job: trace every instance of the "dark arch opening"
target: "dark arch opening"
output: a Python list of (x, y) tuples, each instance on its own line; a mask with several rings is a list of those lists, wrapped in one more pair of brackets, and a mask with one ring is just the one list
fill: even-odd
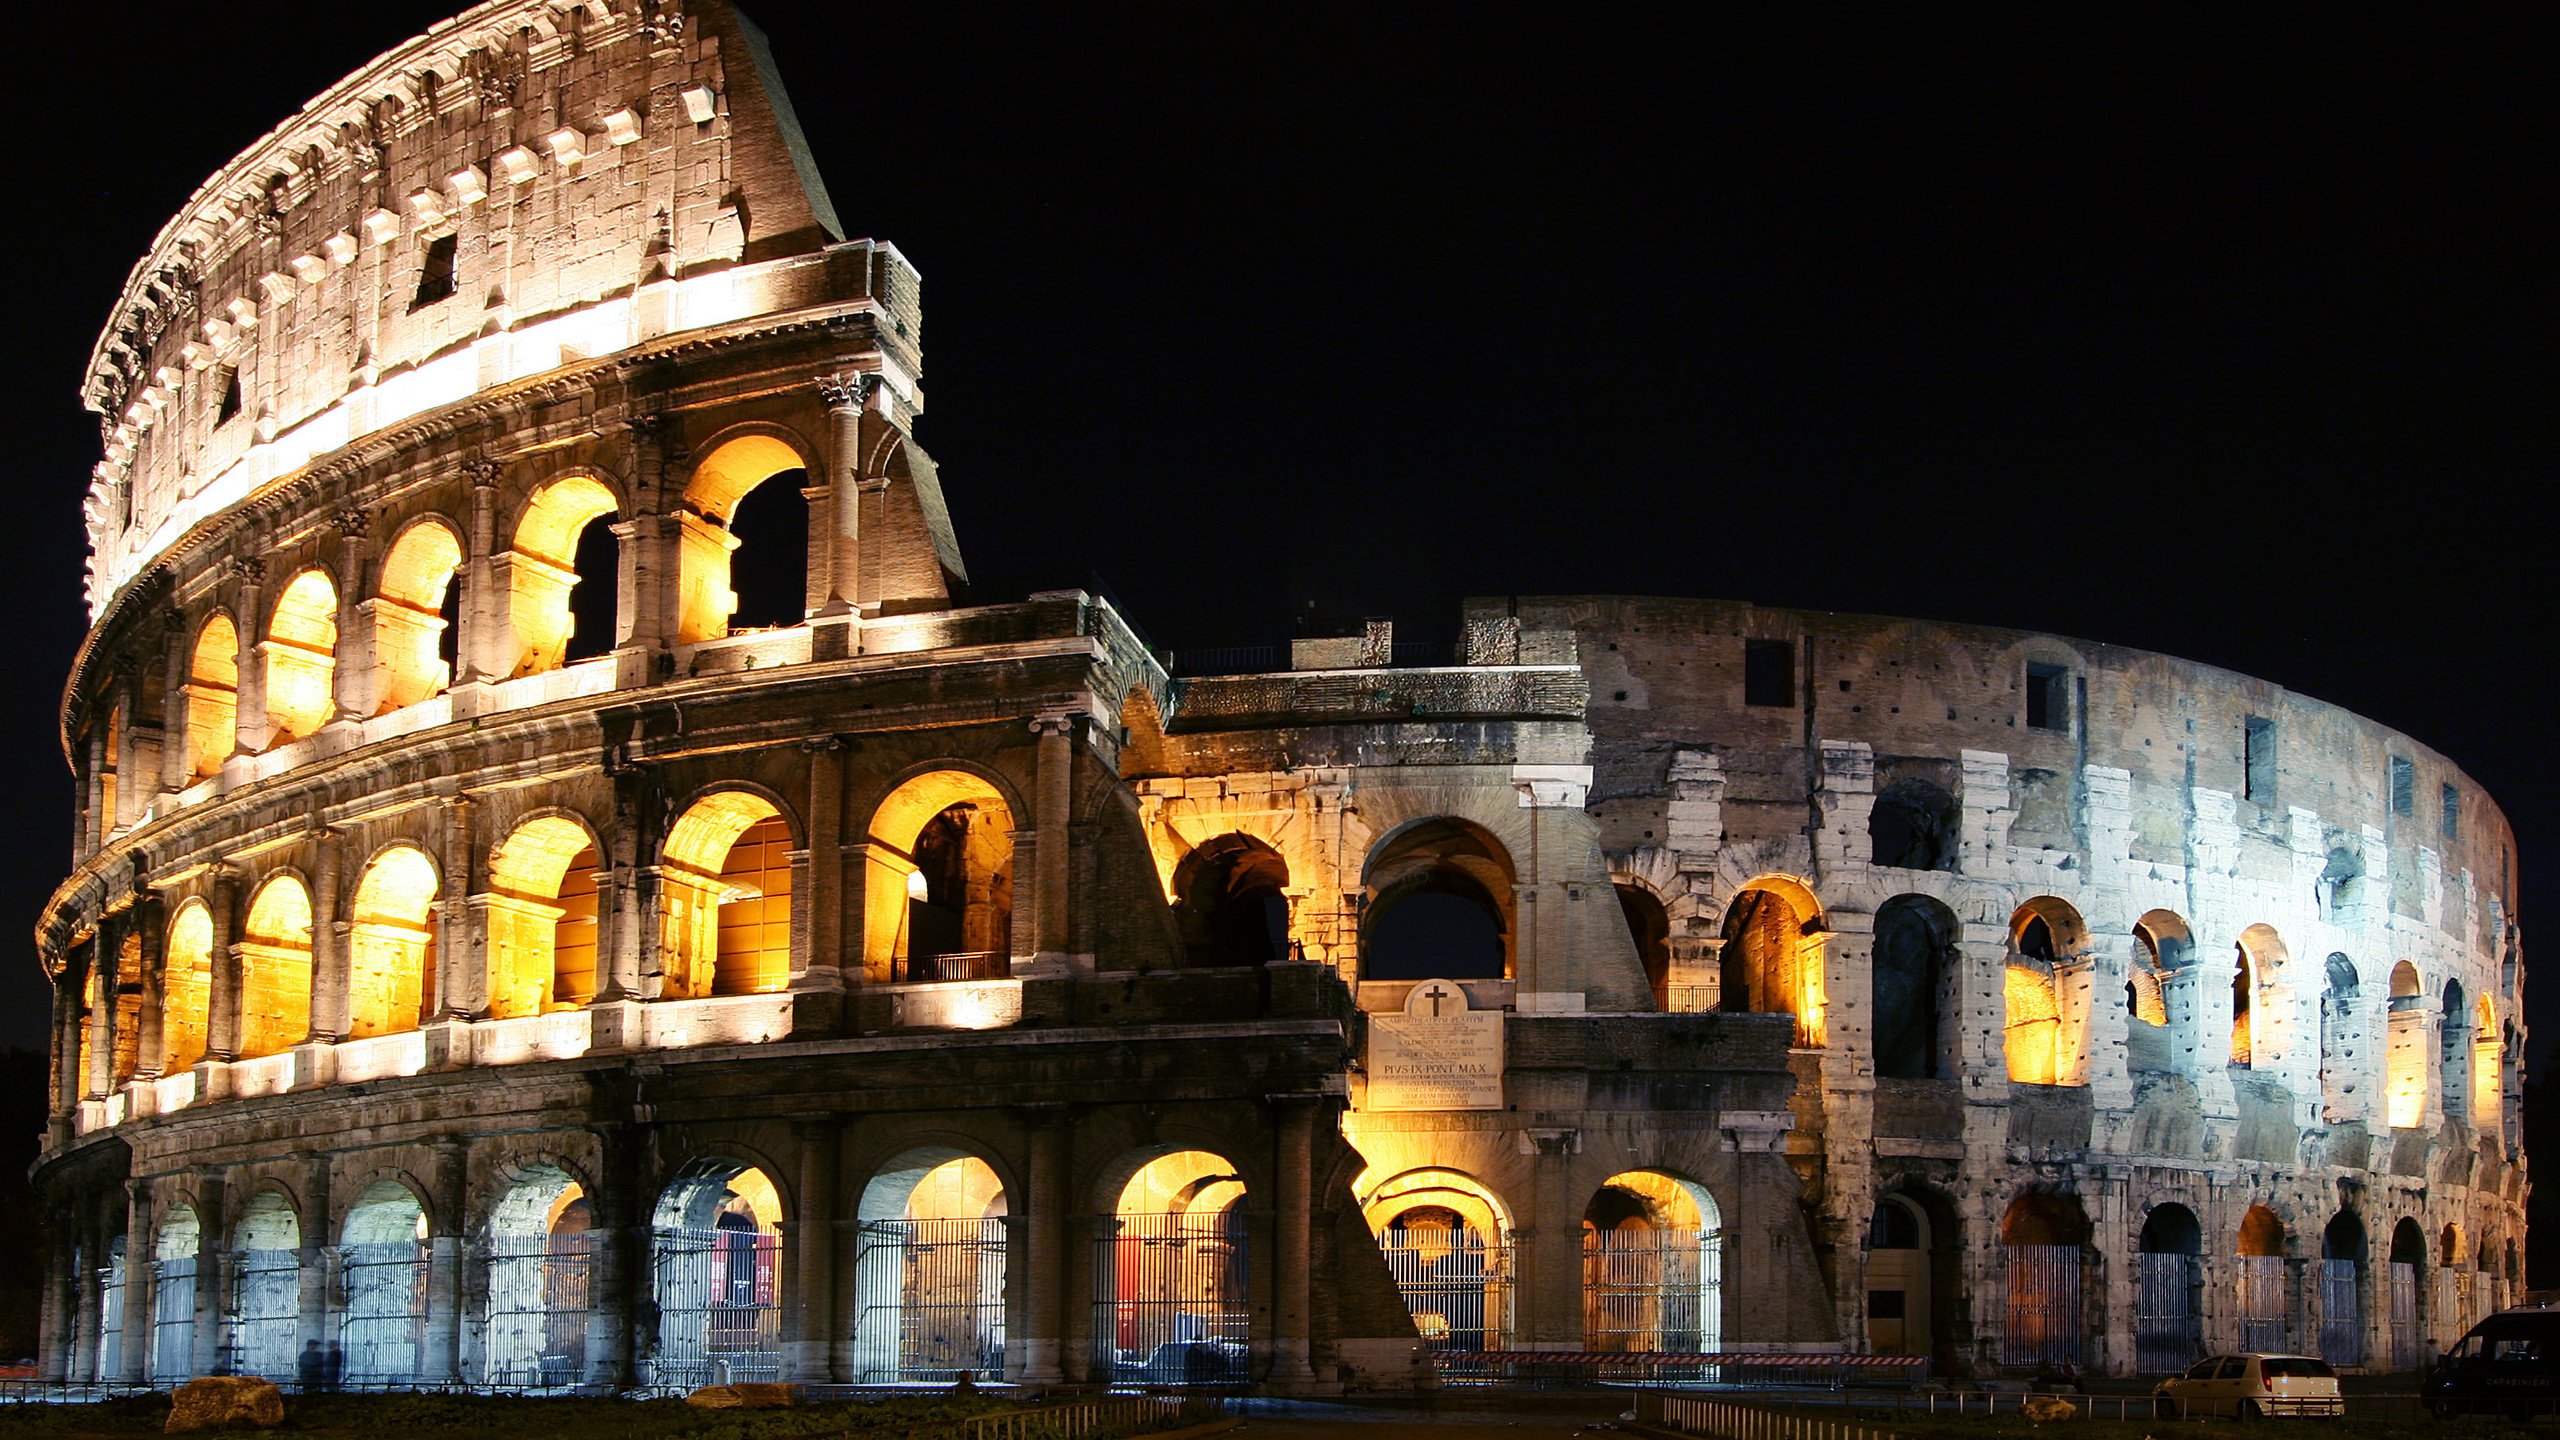
[(1901, 896), (1888, 902), (1875, 913), (1872, 969), (1875, 1067), (1878, 1077), (1906, 1079), (1955, 1078), (1941, 1038), (1951, 1030), (1945, 1015), (1950, 979), (1958, 970), (1954, 962), (1958, 929), (1954, 915), (1944, 905), (1922, 896)]
[(1869, 821), (1872, 860), (1875, 865), (1918, 870), (1942, 871), (1953, 869), (1957, 855), (1958, 811), (1955, 801), (1945, 790), (1927, 780), (1907, 779), (1892, 784), (1875, 798)]
[(1476, 879), (1456, 869), (1436, 868), (1379, 896), (1370, 921), (1366, 976), (1378, 980), (1465, 979), (1501, 979), (1507, 971), (1500, 912), (1491, 896)]
[(756, 484), (738, 503), (727, 524), (731, 535), (739, 541), (737, 554), (746, 561), (732, 566), (729, 583), (739, 602), (731, 617), (731, 630), (797, 625), (807, 617), (806, 581), (810, 510), (802, 491), (807, 483), (806, 471), (794, 469), (779, 472)]
[(1248, 835), (1230, 834), (1207, 841), (1184, 858), (1176, 873), (1176, 917), (1188, 964), (1195, 966), (1259, 965), (1286, 958), (1288, 939), (1287, 865), (1274, 849)]
[(1669, 984), (1670, 968), (1669, 921), (1664, 907), (1650, 892), (1638, 886), (1621, 883), (1615, 886), (1622, 913), (1633, 940), (1657, 1009), (1670, 1010)]
[(609, 511), (590, 520), (578, 531), (572, 564), (576, 577), (568, 594), (572, 625), (563, 654), (563, 664), (608, 655), (616, 646), (618, 638), (618, 609), (620, 582), (619, 541), (614, 532), (615, 516)]
[(2139, 1246), (2144, 1253), (2163, 1254), (2199, 1255), (2202, 1251), (2201, 1227), (2193, 1212), (2182, 1204), (2166, 1203), (2155, 1207), (2146, 1219)]

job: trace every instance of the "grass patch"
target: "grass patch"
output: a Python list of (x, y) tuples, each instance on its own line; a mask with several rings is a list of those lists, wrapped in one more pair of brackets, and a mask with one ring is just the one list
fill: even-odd
[[(621, 1400), (443, 1395), (336, 1395), (287, 1398), (284, 1432), (310, 1436), (431, 1437), (437, 1440), (516, 1440), (529, 1435), (548, 1440), (784, 1440), (800, 1436), (897, 1437), (923, 1427), (1015, 1406), (1007, 1399), (929, 1395), (805, 1405), (786, 1410), (749, 1411), (701, 1409), (677, 1400)], [(8, 1440), (57, 1440), (161, 1433), (170, 1408), (168, 1397), (152, 1395), (92, 1404), (0, 1406), (0, 1436)]]

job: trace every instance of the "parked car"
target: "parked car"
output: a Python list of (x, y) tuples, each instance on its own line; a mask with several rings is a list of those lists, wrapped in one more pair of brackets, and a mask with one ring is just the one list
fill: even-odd
[(2326, 1361), (2310, 1356), (2246, 1353), (2210, 1356), (2155, 1387), (2155, 1413), (2162, 1417), (2215, 1416), (2241, 1419), (2305, 1416), (2339, 1417), (2344, 1415), (2344, 1404), (2335, 1371)]
[(2524, 1309), (2501, 1311), (2479, 1322), (2436, 1361), (2421, 1385), (2428, 1411), (2440, 1418), (2469, 1413), (2501, 1414), (2520, 1421), (2560, 1406), (2560, 1310)]
[(1239, 1383), (1247, 1378), (1246, 1352), (1242, 1346), (1207, 1340), (1159, 1343), (1143, 1362), (1133, 1364), (1124, 1359), (1120, 1364), (1121, 1378), (1147, 1384), (1179, 1385)]

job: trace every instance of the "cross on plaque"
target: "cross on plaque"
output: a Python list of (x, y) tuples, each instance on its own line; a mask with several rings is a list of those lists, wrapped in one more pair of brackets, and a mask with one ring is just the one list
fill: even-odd
[(1432, 988), (1423, 992), (1426, 999), (1430, 1001), (1433, 1019), (1441, 1016), (1441, 1003), (1451, 993), (1435, 982)]

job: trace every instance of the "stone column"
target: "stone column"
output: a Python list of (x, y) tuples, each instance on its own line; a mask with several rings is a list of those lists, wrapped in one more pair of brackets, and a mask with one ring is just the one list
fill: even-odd
[(254, 755), (265, 748), (272, 732), (266, 709), (264, 657), (262, 651), (264, 567), (259, 561), (243, 557), (232, 561), (232, 572), (237, 581), (234, 617), (237, 644), (235, 694), (236, 698), (235, 755)]
[(367, 592), (370, 518), (362, 506), (349, 506), (337, 512), (329, 522), (341, 535), (338, 572), (337, 625), (333, 679), (334, 721), (358, 722), (373, 716), (378, 704), (378, 669)]
[(834, 1347), (837, 1286), (835, 1236), (840, 1122), (831, 1117), (797, 1124), (800, 1211), (793, 1219), (784, 1342), (784, 1379), (800, 1383), (831, 1383), (835, 1380)]
[(165, 1050), (164, 1024), (167, 916), (165, 903), (157, 892), (147, 891), (137, 898), (134, 908), (135, 922), (140, 942), (139, 960), (141, 996), (137, 1019), (135, 1078), (144, 1081), (164, 1074)]
[[(39, 1378), (48, 1383), (57, 1383), (70, 1379), (71, 1341), (76, 1300), (71, 1279), (76, 1268), (71, 1246), (57, 1243), (46, 1247), (43, 1300), (40, 1308)], [(57, 1206), (47, 1212), (47, 1231), (55, 1236), (68, 1234), (70, 1221), (66, 1212)]]
[(454, 684), (485, 683), (506, 677), (492, 652), (497, 611), (504, 598), (496, 593), (492, 564), (498, 484), (504, 466), (489, 459), (475, 459), (466, 465), (472, 483), (472, 515), (463, 566), (463, 596), (458, 611), (459, 632), (455, 648), (457, 674)]
[(1273, 1362), (1269, 1377), (1274, 1386), (1309, 1385), (1314, 1378), (1310, 1363), (1311, 1338), (1310, 1273), (1311, 1149), (1316, 1102), (1313, 1096), (1283, 1096), (1273, 1103), (1277, 1112), (1275, 1170), (1278, 1191), (1276, 1211)]
[(208, 898), (211, 926), (212, 973), (209, 985), (206, 1058), (225, 1061), (236, 1059), (239, 1044), (242, 962), (237, 943), (240, 878), (227, 863), (216, 869)]
[(1028, 1253), (1010, 1256), (1008, 1274), (1018, 1275), (1025, 1298), (1021, 1331), (1008, 1345), (1008, 1366), (1015, 1380), (1026, 1385), (1060, 1384), (1064, 1379), (1060, 1363), (1065, 1328), (1063, 1299), (1067, 1269), (1068, 1215), (1073, 1202), (1068, 1193), (1069, 1139), (1067, 1119), (1056, 1107), (1043, 1107), (1024, 1112), (1029, 1154)]
[(103, 1256), (102, 1229), (94, 1204), (83, 1203), (76, 1209), (69, 1233), (63, 1237), (72, 1253), (74, 1295), (72, 1352), (68, 1374), (75, 1381), (92, 1381), (101, 1378), (96, 1372), (100, 1355), (99, 1338), (103, 1296), (98, 1274)]
[[(621, 611), (629, 630), (621, 641), (649, 658), (651, 664), (670, 650), (677, 627), (678, 580), (674, 540), (680, 528), (672, 512), (682, 497), (668, 494), (668, 472), (682, 468), (673, 463), (671, 451), (679, 446), (673, 424), (657, 414), (637, 414), (626, 421), (628, 453), (625, 469), (633, 483), (632, 521), (614, 526), (629, 579)], [(625, 675), (624, 684), (638, 683)]]
[(438, 1210), (430, 1243), (426, 1331), (421, 1357), (422, 1378), (431, 1383), (458, 1383), (460, 1379), (461, 1236), (466, 1224), (467, 1148), (461, 1136), (449, 1135), (436, 1140), (435, 1204)]
[(158, 786), (163, 795), (173, 795), (190, 784), (191, 721), (187, 711), (192, 655), (185, 612), (173, 609), (164, 613), (164, 737)]
[(151, 1314), (154, 1283), (152, 1264), (156, 1248), (156, 1220), (149, 1183), (138, 1178), (126, 1181), (127, 1211), (124, 1304), (119, 1373), (111, 1378), (125, 1384), (140, 1384), (148, 1378), (148, 1356), (151, 1340)]
[(590, 1259), (589, 1313), (586, 1330), (588, 1383), (610, 1391), (635, 1383), (634, 1342), (640, 1319), (637, 1301), (646, 1272), (646, 1197), (640, 1194), (640, 1143), (629, 1126), (617, 1123), (595, 1126), (599, 1144), (599, 1188), (590, 1198), (594, 1221), (589, 1233)]
[(102, 1098), (114, 1090), (112, 1076), (117, 1024), (116, 993), (124, 917), (117, 912), (99, 916), (92, 947), (86, 1010), (87, 1062), (82, 1080), (82, 1098)]
[(82, 947), (65, 956), (53, 983), (54, 1035), (52, 1114), (49, 1129), (49, 1147), (58, 1150), (73, 1142), (83, 1079), (79, 1068), (80, 1042), (85, 1004), (86, 966), (81, 958), (88, 947)]
[(487, 982), (482, 945), (469, 899), (473, 889), (474, 801), (467, 794), (448, 797), (439, 861), (443, 894), (438, 905), (437, 986), (437, 1014), (444, 1019), (470, 1019), (482, 1013), (487, 1004)]
[(341, 917), (342, 833), (323, 825), (312, 832), (315, 857), (312, 899), (313, 982), (310, 1003), (309, 1039), (316, 1044), (333, 1043), (345, 1037), (349, 1024), (350, 965), (349, 926)]
[(809, 761), (806, 886), (793, 900), (798, 911), (806, 916), (805, 966), (793, 977), (795, 1034), (824, 1034), (841, 1024), (845, 938), (843, 803), (845, 754), (843, 742), (833, 736), (802, 742)]
[(197, 1189), (199, 1236), (196, 1260), (195, 1309), (192, 1330), (192, 1374), (212, 1375), (227, 1347), (227, 1338), (222, 1332), (224, 1316), (228, 1310), (230, 1272), (227, 1260), (228, 1209), (225, 1201), (226, 1177), (220, 1170), (207, 1169), (200, 1173)]
[[(1532, 1188), (1534, 1208), (1531, 1226), (1516, 1234), (1520, 1274), (1519, 1297), (1528, 1313), (1521, 1326), (1526, 1348), (1565, 1350), (1584, 1349), (1581, 1307), (1581, 1206), (1572, 1190), (1574, 1157), (1579, 1148), (1579, 1133), (1572, 1130), (1532, 1130), (1526, 1136), (1536, 1147)], [(1724, 1280), (1730, 1288), (1735, 1278), (1728, 1270)]]
[[(832, 493), (826, 512), (831, 543), (824, 614), (846, 613), (858, 609), (860, 584), (860, 507), (858, 491), (861, 462), (861, 416), (878, 377), (855, 371), (818, 377), (817, 385), (829, 418), (830, 454), (824, 487)], [(812, 529), (818, 528), (821, 508), (813, 498), (811, 509)]]
[(299, 1251), (297, 1353), (314, 1340), (325, 1347), (336, 1338), (329, 1303), (335, 1277), (329, 1272), (337, 1250), (330, 1242), (333, 1232), (332, 1168), (329, 1155), (314, 1150), (296, 1154), (304, 1169), (304, 1199)]
[(1078, 716), (1073, 713), (1044, 713), (1030, 723), (1038, 741), (1035, 841), (1035, 963), (1052, 968), (1067, 967), (1072, 936), (1070, 909), (1070, 872), (1067, 837), (1072, 801), (1073, 735)]

